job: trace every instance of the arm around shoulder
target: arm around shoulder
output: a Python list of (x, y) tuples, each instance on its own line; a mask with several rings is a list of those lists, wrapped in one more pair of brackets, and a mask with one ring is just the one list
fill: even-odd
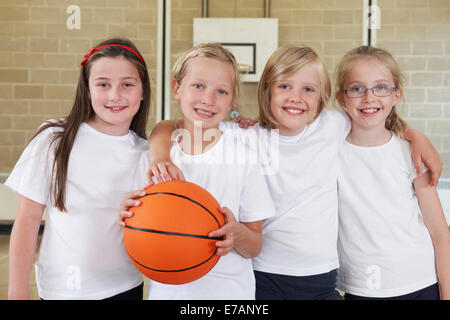
[(173, 134), (180, 125), (180, 121), (170, 120), (163, 120), (156, 125), (149, 136), (149, 146), (151, 157), (150, 169), (147, 174), (147, 180), (150, 182), (154, 176), (158, 182), (174, 179), (179, 180), (184, 180), (183, 174), (170, 160), (170, 151), (173, 139)]
[(170, 149), (172, 142), (172, 134), (177, 128), (178, 122), (174, 120), (163, 120), (156, 124), (149, 136), (149, 146), (151, 154), (156, 158), (160, 158), (165, 159), (170, 158)]
[(414, 129), (410, 128), (406, 128), (403, 133), (403, 138), (411, 142), (411, 150), (413, 162), (419, 177), (422, 176), (422, 163), (425, 163), (430, 170), (432, 174), (429, 180), (430, 185), (435, 186), (437, 185), (439, 178), (442, 172), (442, 161), (439, 154), (430, 141), (425, 135), (418, 131)]

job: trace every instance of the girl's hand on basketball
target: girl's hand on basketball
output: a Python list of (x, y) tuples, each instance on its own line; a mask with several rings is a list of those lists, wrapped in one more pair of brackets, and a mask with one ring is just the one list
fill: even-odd
[(222, 237), (225, 239), (217, 242), (216, 241), (217, 250), (216, 254), (219, 256), (224, 256), (234, 249), (241, 255), (246, 258), (252, 258), (258, 255), (262, 247), (262, 220), (250, 222), (241, 222), (237, 221), (234, 215), (227, 207), (219, 208), (219, 210), (225, 217), (225, 225), (219, 229), (213, 231), (207, 236), (212, 237)]
[[(119, 210), (119, 214), (117, 220), (117, 224), (122, 227), (125, 227), (126, 224), (124, 219), (132, 217), (133, 213), (129, 211), (128, 211), (130, 207), (139, 206), (141, 202), (137, 199), (145, 195), (146, 193), (144, 189), (139, 190), (127, 193), (124, 197), (120, 205)], [(146, 186), (147, 187), (153, 184), (153, 183), (150, 184)]]
[(224, 256), (231, 252), (234, 247), (237, 240), (239, 236), (239, 230), (242, 226), (236, 219), (233, 213), (227, 207), (223, 207), (218, 210), (224, 215), (225, 219), (225, 225), (218, 229), (211, 232), (208, 236), (213, 238), (218, 237), (222, 237), (225, 239), (220, 241), (216, 242), (218, 256)]
[(242, 128), (246, 129), (249, 127), (254, 126), (257, 122), (257, 120), (251, 118), (247, 118), (242, 116), (238, 116), (231, 121), (236, 122), (237, 122), (240, 128)]
[(147, 173), (147, 181), (153, 181), (153, 178), (160, 182), (174, 180), (179, 180), (184, 181), (185, 179), (183, 174), (181, 170), (177, 167), (170, 161), (164, 160), (151, 165), (150, 169)]

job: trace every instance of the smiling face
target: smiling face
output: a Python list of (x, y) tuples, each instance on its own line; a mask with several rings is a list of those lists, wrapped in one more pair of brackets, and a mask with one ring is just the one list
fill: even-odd
[(174, 98), (180, 101), (181, 110), (184, 116), (184, 124), (186, 129), (193, 130), (194, 125), (200, 125), (202, 129), (217, 128), (220, 121), (224, 120), (227, 114), (231, 109), (233, 100), (234, 78), (234, 69), (230, 63), (220, 61), (216, 59), (204, 57), (197, 57), (189, 60), (188, 70), (179, 84), (175, 79), (172, 83)]
[(94, 118), (88, 122), (93, 127), (99, 131), (107, 134), (119, 136), (127, 134), (129, 130), (132, 119), (139, 109), (143, 94), (142, 82), (137, 69), (134, 65), (125, 58), (121, 57), (103, 57), (93, 62), (88, 79), (91, 103), (95, 113)]
[[(356, 98), (349, 98), (346, 93), (341, 93), (337, 98), (339, 102), (343, 105), (352, 119), (352, 127), (356, 129), (360, 128), (365, 129), (375, 128), (381, 130), (385, 129), (385, 122), (393, 107), (400, 101), (401, 95), (401, 90), (397, 89), (390, 94), (383, 97), (374, 96), (372, 90), (368, 90), (364, 96)], [(379, 89), (395, 87), (394, 80), (391, 72), (388, 67), (376, 58), (362, 58), (354, 62), (346, 74), (344, 84), (344, 89), (348, 91), (357, 91), (364, 87), (367, 88), (377, 88)]]
[(271, 99), (270, 102), (270, 109), (275, 119), (278, 123), (277, 128), (281, 135), (292, 136), (301, 133), (305, 127), (307, 123), (311, 122), (316, 116), (320, 100), (320, 75), (318, 71), (318, 67), (316, 63), (309, 63), (303, 67), (290, 77), (281, 79), (272, 84), (270, 88)]

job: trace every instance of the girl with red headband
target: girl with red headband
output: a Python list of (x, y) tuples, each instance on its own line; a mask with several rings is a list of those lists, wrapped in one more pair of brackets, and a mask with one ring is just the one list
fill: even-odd
[(45, 227), (35, 268), (38, 294), (43, 299), (142, 299), (142, 278), (129, 259), (123, 245), (121, 228), (115, 222), (122, 195), (133, 188), (131, 174), (142, 152), (148, 148), (145, 131), (150, 102), (150, 82), (146, 65), (138, 51), (130, 41), (121, 39), (109, 39), (92, 48), (81, 63), (81, 69), (73, 108), (67, 117), (47, 121), (38, 130), (27, 146), (5, 184), (20, 194), (19, 207), (11, 234), (9, 260), (9, 279), (8, 298), (13, 299), (29, 299), (29, 280), (34, 257), (39, 227), (45, 210)]

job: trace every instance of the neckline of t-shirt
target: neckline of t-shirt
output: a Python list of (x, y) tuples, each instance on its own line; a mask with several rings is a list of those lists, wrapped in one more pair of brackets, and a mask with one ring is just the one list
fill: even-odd
[(189, 154), (183, 151), (179, 143), (178, 142), (178, 137), (180, 133), (177, 134), (175, 141), (175, 145), (178, 149), (183, 157), (194, 159), (198, 158), (202, 158), (213, 152), (214, 150), (223, 144), (224, 135), (226, 134), (225, 131), (221, 130), (222, 134), (218, 142), (211, 148), (204, 152), (200, 154), (194, 154), (196, 155)]
[(374, 146), (361, 146), (353, 144), (349, 142), (345, 139), (344, 142), (347, 145), (351, 147), (356, 149), (367, 150), (372, 150), (379, 149), (387, 147), (391, 144), (392, 144), (395, 139), (396, 139), (396, 135), (392, 132), (391, 137), (388, 141), (380, 145)]
[(285, 143), (296, 143), (304, 137), (308, 129), (309, 125), (307, 124), (306, 124), (303, 130), (299, 134), (292, 136), (290, 136), (279, 134), (279, 131), (276, 131), (279, 137), (279, 141)]
[(117, 140), (128, 140), (131, 135), (132, 135), (131, 130), (129, 130), (127, 134), (119, 136), (110, 135), (99, 131), (90, 125), (86, 122), (84, 122), (80, 125), (83, 127), (97, 135), (103, 137), (110, 139)]

